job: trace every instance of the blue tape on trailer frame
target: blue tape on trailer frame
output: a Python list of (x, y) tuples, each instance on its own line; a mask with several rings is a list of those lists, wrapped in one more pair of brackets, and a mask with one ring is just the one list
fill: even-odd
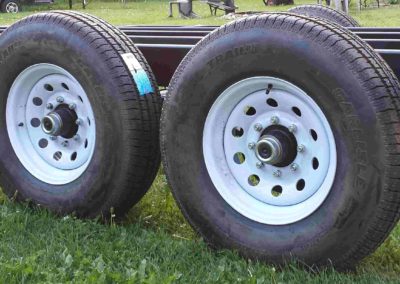
[(127, 54), (122, 54), (122, 58), (123, 58), (131, 73), (136, 84), (140, 96), (143, 96), (150, 93), (154, 93), (154, 90), (151, 83), (150, 79), (140, 63), (132, 53), (125, 53)]

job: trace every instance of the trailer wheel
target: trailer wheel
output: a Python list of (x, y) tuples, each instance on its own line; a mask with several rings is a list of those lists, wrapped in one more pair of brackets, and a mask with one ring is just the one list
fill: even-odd
[(338, 24), (344, 27), (360, 27), (359, 23), (352, 17), (340, 11), (334, 9), (327, 6), (319, 5), (302, 5), (289, 9), (288, 12), (300, 15), (303, 15), (311, 17), (316, 17)]
[(5, 13), (17, 13), (21, 11), (21, 6), (19, 1), (17, 0), (4, 0), (1, 4), (1, 11)]
[(0, 180), (3, 190), (11, 197), (15, 197), (19, 200), (28, 200), (61, 214), (75, 213), (81, 217), (110, 216), (110, 210), (119, 217), (141, 198), (150, 186), (158, 170), (160, 159), (158, 144), (159, 117), (161, 109), (160, 96), (152, 74), (144, 58), (128, 38), (115, 28), (92, 16), (71, 12), (40, 13), (24, 19), (7, 29), (0, 37), (0, 107)]
[(229, 248), (239, 251), (243, 256), (278, 264), (294, 259), (310, 264), (325, 265), (332, 263), (339, 268), (348, 268), (370, 253), (382, 243), (399, 219), (400, 195), (398, 156), (400, 152), (397, 135), (399, 127), (399, 84), (393, 73), (376, 53), (359, 38), (343, 28), (338, 28), (320, 20), (284, 13), (254, 16), (223, 26), (205, 38), (186, 56), (173, 77), (163, 109), (161, 124), (161, 145), (165, 172), (175, 197), (186, 218), (208, 243), (217, 248)]

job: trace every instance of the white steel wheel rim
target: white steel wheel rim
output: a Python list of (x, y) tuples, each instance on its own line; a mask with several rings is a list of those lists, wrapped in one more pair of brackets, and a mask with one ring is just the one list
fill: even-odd
[[(27, 171), (42, 182), (55, 185), (64, 185), (72, 182), (81, 176), (87, 168), (93, 156), (96, 139), (96, 128), (94, 114), (89, 99), (79, 82), (68, 72), (64, 69), (55, 65), (43, 63), (31, 66), (21, 72), (14, 82), (9, 92), (6, 109), (6, 121), (9, 138), (16, 155)], [(41, 119), (61, 105), (66, 106), (75, 112), (78, 118), (75, 123), (80, 126), (74, 136), (67, 138), (46, 134), (41, 127)]]
[[(203, 154), (209, 175), (215, 187), (224, 200), (233, 208), (244, 216), (254, 221), (271, 225), (282, 225), (289, 224), (302, 220), (317, 210), (329, 194), (335, 177), (337, 162), (336, 146), (333, 134), (328, 121), (322, 111), (312, 98), (299, 88), (287, 81), (271, 77), (253, 77), (238, 82), (225, 90), (217, 99), (212, 106), (206, 119), (203, 134)], [(285, 126), (295, 137), (298, 145), (296, 158), (287, 166), (283, 167), (267, 164), (260, 165), (260, 161), (256, 155), (252, 143), (256, 143), (260, 136), (259, 126), (265, 129), (275, 124)]]
[(6, 9), (7, 13), (18, 13), (19, 10), (18, 5), (18, 4), (14, 2), (11, 2), (6, 5)]

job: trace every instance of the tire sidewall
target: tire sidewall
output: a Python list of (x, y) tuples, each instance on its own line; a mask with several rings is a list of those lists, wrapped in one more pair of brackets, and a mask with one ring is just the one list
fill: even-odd
[[(1, 178), (8, 194), (15, 192), (18, 198), (24, 200), (27, 196), (34, 202), (56, 210), (62, 207), (64, 212), (85, 211), (85, 207), (89, 209), (88, 200), (95, 203), (108, 197), (113, 202), (109, 192), (104, 192), (103, 188), (113, 188), (113, 184), (123, 179), (119, 161), (124, 161), (124, 156), (118, 151), (112, 151), (108, 149), (121, 149), (124, 140), (117, 99), (106, 94), (119, 94), (118, 88), (109, 75), (111, 71), (102, 56), (93, 51), (88, 43), (80, 36), (65, 32), (61, 26), (53, 25), (51, 31), (41, 23), (20, 26), (18, 30), (3, 36), (0, 48), (0, 65), (8, 67), (0, 69), (0, 77), (4, 79), (0, 87), (0, 162)], [(53, 186), (40, 181), (30, 174), (19, 161), (10, 142), (7, 131), (5, 114), (8, 92), (17, 76), (28, 67), (39, 63), (46, 63), (53, 64), (65, 69), (77, 79), (87, 94), (94, 112), (96, 124), (96, 143), (93, 157), (86, 171), (76, 180), (68, 184), (60, 186)], [(64, 57), (59, 57), (61, 49)]]
[(288, 12), (300, 15), (311, 17), (316, 17), (324, 20), (329, 22), (337, 24), (343, 27), (358, 27), (360, 26), (356, 20), (349, 15), (342, 12), (326, 6), (318, 5), (305, 5), (301, 6), (298, 6), (288, 10)]
[[(166, 171), (175, 196), (188, 219), (205, 239), (216, 246), (237, 249), (244, 255), (277, 262), (296, 256), (314, 263), (320, 261), (314, 257), (322, 254), (328, 259), (338, 259), (357, 243), (359, 236), (365, 233), (368, 221), (374, 214), (382, 184), (381, 175), (383, 146), (377, 137), (380, 132), (375, 112), (366, 96), (368, 92), (355, 71), (357, 65), (349, 66), (347, 57), (344, 61), (338, 56), (340, 48), (333, 51), (328, 47), (305, 39), (293, 33), (280, 30), (277, 34), (260, 28), (249, 31), (240, 31), (217, 38), (205, 48), (200, 45), (189, 54), (173, 79), (164, 112), (162, 137)], [(324, 203), (310, 216), (296, 223), (280, 226), (272, 226), (254, 222), (235, 211), (221, 197), (211, 181), (204, 161), (202, 145), (202, 134), (208, 112), (219, 95), (229, 86), (243, 79), (256, 76), (271, 76), (286, 80), (303, 89), (322, 109), (331, 126), (336, 141), (338, 165), (334, 184)]]

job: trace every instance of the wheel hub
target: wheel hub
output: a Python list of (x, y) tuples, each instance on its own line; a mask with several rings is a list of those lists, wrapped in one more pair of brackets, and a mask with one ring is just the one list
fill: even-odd
[(282, 145), (279, 140), (275, 137), (270, 135), (265, 135), (260, 138), (260, 139), (257, 143), (255, 149), (255, 153), (260, 162), (273, 165), (280, 162), (282, 158)]
[(203, 137), (203, 153), (208, 172), (216, 188), (227, 203), (246, 217), (261, 223), (279, 225), (298, 221), (314, 212), (324, 200), (328, 194), (334, 179), (336, 168), (336, 148), (333, 134), (328, 122), (319, 106), (304, 91), (287, 81), (271, 77), (252, 77), (241, 81), (227, 88), (214, 103), (206, 119)]
[(13, 149), (20, 161), (31, 174), (40, 180), (47, 183), (61, 185), (69, 183), (77, 179), (87, 168), (93, 155), (96, 137), (95, 119), (91, 104), (83, 88), (73, 76), (63, 68), (50, 64), (43, 64), (32, 65), (24, 70), (15, 80), (9, 92), (6, 111), (7, 129)]
[(291, 164), (295, 159), (297, 155), (297, 142), (296, 138), (289, 130), (289, 129), (280, 125), (274, 125), (265, 129), (262, 133), (260, 138), (256, 144), (255, 151), (256, 156), (260, 162), (278, 167), (285, 167)]
[(56, 136), (60, 136), (64, 138), (69, 139), (75, 136), (78, 131), (78, 127), (79, 127), (76, 123), (78, 117), (75, 111), (69, 109), (67, 105), (60, 105), (55, 111), (51, 112), (42, 119), (41, 124), (43, 132), (49, 135)]

